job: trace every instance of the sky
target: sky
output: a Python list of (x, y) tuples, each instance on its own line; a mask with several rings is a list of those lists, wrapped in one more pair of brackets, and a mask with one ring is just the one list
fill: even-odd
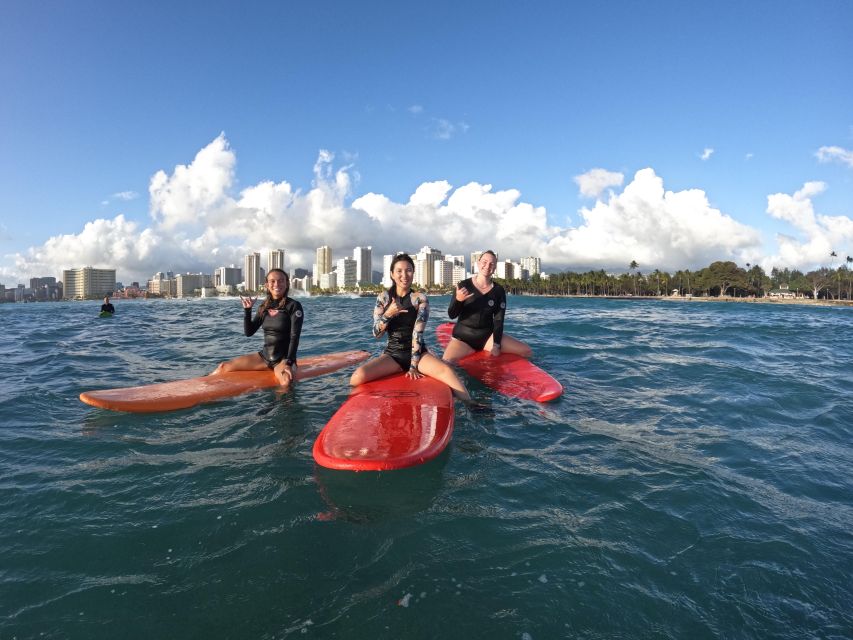
[(8, 287), (84, 265), (116, 269), (118, 281), (146, 280), (158, 271), (199, 272), (241, 262), (247, 252), (285, 248), (288, 268), (311, 268), (316, 246), (331, 245), (334, 259), (352, 255), (354, 246), (372, 246), (376, 270), (383, 254), (430, 246), (455, 255), (491, 248), (504, 260), (538, 255), (546, 272), (595, 269), (624, 274), (635, 260), (641, 272), (700, 268), (718, 260), (804, 270), (841, 265), (853, 246), (853, 2), (814, 0), (693, 3), (680, 1), (616, 2), (403, 1), (141, 2), (4, 0), (0, 5), (0, 283)]

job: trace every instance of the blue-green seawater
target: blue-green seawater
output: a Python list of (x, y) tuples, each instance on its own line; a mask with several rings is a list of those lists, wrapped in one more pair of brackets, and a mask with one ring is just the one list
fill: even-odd
[[(507, 330), (533, 345), (536, 362), (564, 384), (564, 397), (546, 406), (502, 397), (470, 379), (467, 384), (486, 408), (474, 412), (457, 403), (454, 439), (445, 454), (427, 465), (403, 471), (359, 474), (326, 470), (315, 465), (310, 451), (317, 434), (347, 396), (349, 370), (302, 382), (288, 394), (264, 391), (173, 413), (134, 415), (97, 410), (78, 401), (81, 391), (158, 382), (205, 374), (223, 359), (257, 350), (261, 337), (244, 338), (236, 300), (118, 301), (115, 319), (97, 319), (98, 303), (0, 304), (0, 638), (525, 638), (853, 638), (853, 346), (853, 309), (746, 304), (511, 297)], [(357, 348), (382, 349), (370, 336), (371, 299), (302, 298), (306, 316), (301, 355)], [(436, 297), (428, 332), (431, 344), (449, 299)]]

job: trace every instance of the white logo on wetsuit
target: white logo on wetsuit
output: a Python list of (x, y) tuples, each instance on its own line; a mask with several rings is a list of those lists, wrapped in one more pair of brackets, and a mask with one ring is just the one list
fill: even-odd
[(294, 315), (299, 318), (300, 317), (303, 315), (301, 310), (297, 310)]
[(493, 307), (495, 303), (494, 304), (494, 300), (490, 300), (492, 299), (488, 300), (488, 306)]
[(500, 305), (501, 309), (505, 309), (506, 308), (506, 304), (507, 303), (503, 302), (502, 301)]

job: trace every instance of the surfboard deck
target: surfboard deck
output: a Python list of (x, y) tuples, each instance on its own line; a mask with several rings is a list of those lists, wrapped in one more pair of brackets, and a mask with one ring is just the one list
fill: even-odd
[(315, 441), (313, 451), (314, 460), (321, 466), (333, 469), (356, 471), (377, 471), (399, 469), (422, 464), (438, 456), (450, 442), (454, 424), (453, 396), (449, 387), (433, 378), (423, 377), (413, 381), (401, 373), (357, 386), (323, 429)]
[(102, 311), (100, 312), (99, 313), (99, 318), (112, 318), (114, 314), (110, 312), (106, 311)]
[[(108, 410), (140, 413), (170, 411), (192, 407), (198, 404), (238, 395), (256, 390), (280, 386), (271, 370), (256, 371), (238, 371), (169, 382), (132, 387), (84, 392), (80, 396), (80, 400), (90, 405)], [(320, 376), (363, 361), (370, 357), (367, 351), (347, 351), (300, 358), (296, 372), (296, 380)]]
[[(495, 357), (484, 351), (479, 351), (459, 360), (458, 365), (470, 375), (479, 380), (489, 387), (507, 396), (540, 402), (547, 402), (555, 399), (563, 393), (563, 387), (555, 378), (528, 360), (514, 354), (505, 354)], [(436, 331), (439, 344), (444, 348), (449, 344), (452, 334), (454, 323), (447, 322), (438, 326)]]

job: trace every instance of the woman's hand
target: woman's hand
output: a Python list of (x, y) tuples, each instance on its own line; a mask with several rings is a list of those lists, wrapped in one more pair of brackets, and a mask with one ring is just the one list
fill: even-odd
[(458, 286), (455, 292), (455, 299), (459, 302), (463, 302), (473, 296), (473, 292), (469, 292), (466, 287)]
[(494, 357), (500, 356), (502, 352), (501, 351), (501, 346), (498, 344), (493, 344), (493, 345), (490, 351), (490, 355)]
[(240, 298), (242, 305), (245, 309), (251, 309), (256, 301), (258, 297), (251, 297), (249, 296), (245, 297), (241, 295)]
[(285, 363), (281, 363), (275, 367), (274, 372), (279, 383), (283, 386), (289, 386), (294, 380), (294, 373), (295, 365), (288, 365)]
[(408, 313), (408, 310), (402, 308), (402, 304), (399, 300), (399, 298), (394, 298), (390, 305), (386, 308), (382, 315), (389, 319), (403, 313)]
[(405, 374), (407, 378), (415, 380), (421, 378), (425, 374), (421, 374), (417, 368), (411, 368)]

